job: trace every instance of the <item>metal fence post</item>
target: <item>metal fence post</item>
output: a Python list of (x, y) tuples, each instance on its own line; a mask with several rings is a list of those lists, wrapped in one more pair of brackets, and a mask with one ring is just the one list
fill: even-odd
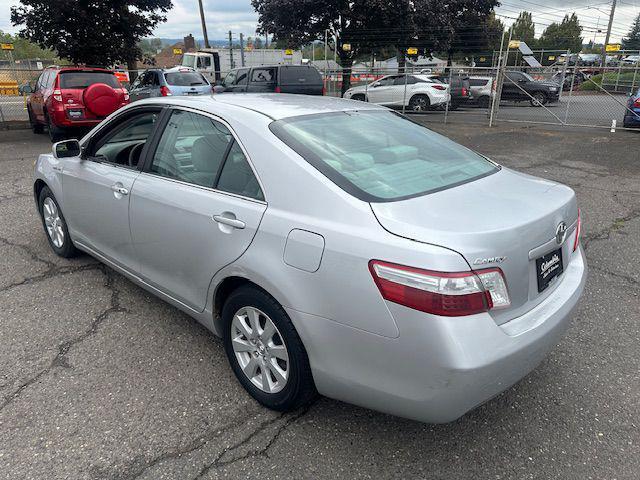
[(451, 101), (452, 80), (452, 73), (453, 69), (451, 65), (449, 68), (449, 98), (445, 104), (445, 113), (444, 122), (446, 125), (448, 118), (449, 105)]
[[(569, 48), (566, 52), (566, 57), (561, 78), (561, 86), (559, 94), (559, 100), (561, 100), (562, 96), (562, 91), (563, 93), (562, 87), (564, 84), (570, 56), (570, 50)], [(576, 61), (576, 65), (574, 67), (574, 78), (577, 69), (577, 65), (579, 62), (579, 56)]]
[(404, 78), (405, 82), (404, 83), (403, 102), (402, 109), (402, 113), (405, 114), (406, 106), (406, 98), (407, 86), (408, 74), (406, 70), (406, 66), (405, 64)]
[[(564, 125), (566, 125), (568, 120), (569, 110), (571, 102), (574, 86), (576, 75), (577, 70), (579, 62), (579, 56), (574, 69), (574, 70), (571, 82), (568, 100), (567, 102), (564, 121)], [(564, 84), (564, 74), (563, 77), (562, 82), (560, 86), (560, 91), (562, 92)]]
[(503, 60), (504, 31), (501, 40), (500, 53), (498, 59), (498, 63), (497, 67), (495, 84), (496, 90), (492, 100), (492, 102), (489, 119), (489, 127), (493, 127), (493, 121), (494, 117), (497, 113), (501, 96), (501, 92), (502, 88), (501, 81), (502, 74), (503, 64), (508, 62), (508, 56), (509, 44), (511, 40), (512, 34), (512, 28), (510, 28), (509, 33), (509, 37), (507, 45), (506, 52), (507, 58)]

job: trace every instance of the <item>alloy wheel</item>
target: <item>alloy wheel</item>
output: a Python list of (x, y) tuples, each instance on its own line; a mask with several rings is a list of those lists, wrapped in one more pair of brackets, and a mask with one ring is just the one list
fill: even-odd
[(43, 217), (48, 236), (53, 244), (57, 248), (61, 248), (64, 243), (64, 236), (63, 223), (56, 204), (51, 197), (46, 197), (43, 203)]
[(243, 307), (236, 312), (231, 323), (231, 344), (236, 358), (245, 376), (258, 388), (264, 392), (274, 394), (285, 388), (289, 377), (290, 365), (288, 352), (281, 335), (273, 321), (262, 311), (253, 307)]
[(429, 104), (427, 100), (423, 97), (418, 97), (412, 100), (412, 110), (417, 111), (426, 111), (428, 108)]

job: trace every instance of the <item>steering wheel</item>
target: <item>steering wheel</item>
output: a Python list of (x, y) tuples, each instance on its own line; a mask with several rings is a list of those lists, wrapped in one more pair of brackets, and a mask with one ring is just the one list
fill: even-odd
[(139, 161), (141, 151), (145, 144), (144, 142), (135, 145), (131, 148), (129, 153), (128, 160), (128, 166), (136, 168)]

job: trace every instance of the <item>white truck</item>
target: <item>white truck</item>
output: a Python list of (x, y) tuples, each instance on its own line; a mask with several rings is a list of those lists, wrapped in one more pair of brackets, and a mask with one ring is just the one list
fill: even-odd
[(302, 64), (302, 52), (298, 50), (285, 50), (263, 49), (245, 50), (244, 55), (244, 66), (242, 62), (242, 57), (240, 49), (233, 49), (232, 53), (227, 47), (220, 49), (201, 49), (195, 52), (187, 52), (183, 54), (182, 65), (190, 67), (200, 72), (213, 83), (225, 76), (228, 71), (234, 68), (248, 67), (264, 65), (279, 65), (283, 64), (298, 65)]

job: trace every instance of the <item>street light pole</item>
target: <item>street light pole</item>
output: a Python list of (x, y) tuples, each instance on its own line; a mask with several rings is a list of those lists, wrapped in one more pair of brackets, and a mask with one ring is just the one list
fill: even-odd
[(205, 48), (210, 48), (206, 26), (204, 11), (203, 4), (202, 0), (198, 0), (201, 20), (202, 29), (203, 33)]

